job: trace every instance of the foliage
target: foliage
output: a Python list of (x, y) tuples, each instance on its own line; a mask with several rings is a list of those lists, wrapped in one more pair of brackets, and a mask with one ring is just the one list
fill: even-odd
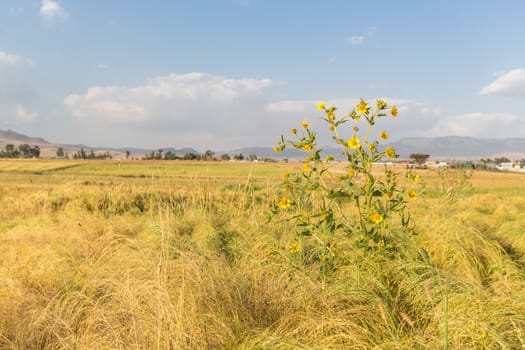
[(414, 159), (417, 164), (418, 162), (418, 165), (422, 165), (423, 164), (427, 161), (430, 156), (428, 154), (414, 153), (415, 154), (410, 154), (409, 157), (410, 159)]
[(3, 151), (0, 151), (0, 158), (40, 158), (40, 146), (31, 146), (27, 144), (22, 144), (17, 147), (13, 144), (6, 144)]
[[(421, 183), (418, 175), (408, 172), (404, 175), (413, 182), (410, 188), (399, 187), (400, 174), (395, 168), (385, 166), (380, 176), (373, 172), (374, 163), (386, 159), (396, 158), (398, 154), (389, 146), (380, 152), (380, 143), (388, 139), (388, 132), (375, 130), (376, 122), (389, 115), (397, 117), (397, 107), (390, 107), (384, 100), (377, 100), (375, 111), (362, 99), (353, 111), (342, 117), (336, 117), (336, 107), (327, 108), (325, 103), (321, 103), (318, 108), (326, 114), (322, 119), (327, 123), (333, 140), (341, 149), (346, 161), (342, 172), (333, 164), (334, 156), (330, 154), (323, 156), (323, 149), (317, 146), (317, 134), (305, 120), (301, 124), (301, 132), (294, 128), (290, 132), (293, 139), (282, 138), (275, 150), (279, 152), (290, 146), (304, 151), (306, 155), (303, 164), (303, 171), (299, 173), (286, 174), (283, 185), (284, 193), (274, 208), (273, 213), (281, 212), (287, 219), (293, 221), (296, 227), (296, 241), (291, 242), (290, 253), (297, 256), (305, 247), (315, 247), (313, 255), (307, 259), (319, 261), (322, 273), (332, 270), (339, 247), (349, 241), (354, 249), (362, 249), (366, 251), (383, 251), (389, 254), (395, 252), (402, 241), (412, 232), (409, 225), (410, 216), (406, 208), (407, 200), (416, 198), (421, 191)], [(363, 118), (365, 122), (365, 134), (359, 134), (359, 123)], [(345, 137), (343, 127), (347, 123), (351, 123), (351, 133)]]
[(96, 154), (92, 148), (88, 154), (82, 147), (81, 149), (74, 154), (73, 155), (73, 159), (81, 159), (85, 160), (88, 159), (92, 160), (97, 159), (112, 159), (112, 155), (108, 152), (100, 153)]

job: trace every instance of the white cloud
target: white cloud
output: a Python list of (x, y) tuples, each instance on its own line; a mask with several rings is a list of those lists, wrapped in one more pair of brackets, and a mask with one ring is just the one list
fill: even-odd
[(506, 113), (489, 113), (476, 112), (464, 114), (443, 117), (435, 124), (430, 133), (431, 136), (446, 136), (450, 135), (461, 136), (468, 136), (482, 138), (501, 138), (522, 135), (525, 130), (517, 115)]
[(364, 43), (365, 39), (365, 37), (363, 36), (352, 36), (347, 39), (352, 45), (360, 45)]
[(16, 65), (31, 64), (33, 62), (29, 59), (21, 56), (8, 53), (9, 52), (0, 51), (0, 64)]
[(38, 117), (38, 113), (36, 112), (31, 112), (21, 105), (17, 105), (15, 111), (17, 118), (21, 121), (25, 123), (31, 123), (37, 121)]
[(48, 20), (53, 20), (57, 19), (62, 20), (68, 19), (69, 15), (62, 7), (59, 3), (53, 0), (42, 0), (41, 2), (40, 11), (39, 11), (42, 17)]
[(505, 72), (499, 72), (499, 77), (491, 83), (483, 88), (480, 93), (484, 95), (490, 95), (488, 94), (508, 96), (519, 97), (525, 98), (525, 68), (519, 68)]
[[(212, 148), (219, 149), (221, 145), (237, 146), (251, 144), (268, 144), (268, 135), (279, 135), (280, 126), (277, 117), (266, 112), (264, 107), (266, 103), (265, 89), (273, 85), (272, 80), (247, 78), (234, 79), (203, 73), (189, 73), (187, 74), (173, 74), (151, 78), (140, 86), (95, 86), (80, 94), (72, 94), (64, 98), (64, 106), (71, 115), (86, 125), (98, 125), (106, 128), (120, 128), (122, 133), (128, 133), (132, 130), (140, 130), (146, 133), (157, 134), (158, 141), (170, 134), (174, 145), (189, 138), (189, 143), (195, 147), (211, 148), (210, 144), (204, 146), (205, 140), (214, 140), (218, 143)], [(192, 139), (191, 135), (201, 135)]]
[(137, 122), (152, 121), (162, 119), (183, 120), (192, 119), (195, 112), (214, 114), (214, 108), (221, 110), (228, 108), (240, 101), (260, 96), (264, 88), (271, 86), (273, 81), (266, 79), (259, 80), (246, 78), (242, 79), (227, 79), (223, 77), (202, 73), (191, 73), (187, 74), (173, 74), (151, 78), (143, 85), (134, 87), (104, 86), (96, 86), (88, 89), (86, 93), (69, 95), (63, 100), (67, 109), (73, 116), (83, 119), (87, 118), (119, 122)]
[(103, 64), (97, 64), (96, 67), (97, 69), (102, 70), (109, 70), (111, 67), (109, 65)]

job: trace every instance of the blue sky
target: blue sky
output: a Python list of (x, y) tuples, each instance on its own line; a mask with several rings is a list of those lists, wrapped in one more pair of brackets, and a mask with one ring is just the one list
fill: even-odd
[(82, 143), (95, 146), (176, 147), (223, 150), (247, 146), (273, 146), (280, 135), (305, 119), (322, 129), (315, 106), (322, 100), (338, 107), (342, 114), (350, 111), (361, 97), (371, 101), (380, 97), (399, 107), (400, 116), (384, 125), (392, 137), (461, 135), (488, 138), (525, 137), (525, 1), (446, 0), (436, 1), (191, 0), (112, 1), (48, 0), (1, 0), (0, 5), (0, 129), (11, 129), (60, 143)]

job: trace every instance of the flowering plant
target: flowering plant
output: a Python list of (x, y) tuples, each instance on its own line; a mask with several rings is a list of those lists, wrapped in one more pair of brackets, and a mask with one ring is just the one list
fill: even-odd
[[(301, 132), (291, 129), (291, 139), (283, 137), (274, 148), (276, 152), (282, 152), (287, 146), (304, 151), (306, 155), (303, 161), (302, 172), (286, 174), (283, 183), (283, 195), (276, 202), (273, 209), (273, 214), (285, 215), (285, 220), (294, 221), (297, 235), (290, 245), (290, 253), (295, 256), (302, 254), (305, 260), (320, 262), (321, 270), (325, 272), (332, 268), (340, 245), (349, 243), (353, 249), (361, 249), (365, 251), (378, 251), (395, 252), (398, 246), (412, 231), (409, 225), (410, 217), (407, 208), (408, 200), (415, 200), (422, 189), (422, 182), (417, 174), (406, 172), (405, 176), (409, 181), (411, 187), (407, 188), (399, 186), (401, 176), (399, 168), (391, 164), (376, 165), (380, 161), (399, 157), (392, 147), (380, 144), (389, 139), (389, 134), (383, 130), (378, 132), (374, 131), (377, 122), (384, 117), (397, 117), (398, 111), (395, 106), (390, 106), (383, 100), (377, 100), (374, 111), (363, 98), (350, 113), (342, 117), (336, 115), (336, 107), (328, 107), (324, 101), (316, 108), (324, 113), (323, 119), (327, 124), (333, 140), (340, 148), (344, 157), (344, 162), (337, 163), (333, 154), (324, 155), (324, 149), (317, 146), (317, 134), (310, 123), (303, 121), (300, 126)], [(343, 125), (351, 123), (351, 133), (343, 137)], [(359, 133), (360, 123), (365, 125), (364, 133)], [(309, 247), (306, 254), (304, 247)]]

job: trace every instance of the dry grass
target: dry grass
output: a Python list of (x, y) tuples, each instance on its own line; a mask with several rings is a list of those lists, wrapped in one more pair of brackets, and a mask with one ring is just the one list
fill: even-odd
[[(397, 260), (350, 250), (342, 251), (337, 261), (338, 269), (325, 280), (320, 279), (316, 265), (296, 267), (286, 249), (293, 238), (293, 228), (284, 223), (266, 223), (269, 201), (275, 197), (277, 174), (295, 165), (253, 168), (243, 163), (199, 174), (196, 165), (173, 163), (146, 164), (150, 177), (130, 177), (131, 170), (108, 162), (91, 162), (88, 170), (51, 162), (15, 164), (1, 163), (0, 203), (0, 349), (432, 349), (443, 348), (446, 340), (450, 349), (516, 349), (525, 347), (525, 214), (525, 199), (516, 192), (524, 187), (520, 175), (478, 172), (472, 178), (473, 186), (452, 199), (440, 191), (439, 180), (431, 170), (422, 174), (429, 187), (429, 195), (412, 204), (413, 220), (418, 234)], [(185, 170), (170, 167), (186, 166), (187, 177), (176, 177)], [(443, 334), (448, 324), (448, 338)]]

